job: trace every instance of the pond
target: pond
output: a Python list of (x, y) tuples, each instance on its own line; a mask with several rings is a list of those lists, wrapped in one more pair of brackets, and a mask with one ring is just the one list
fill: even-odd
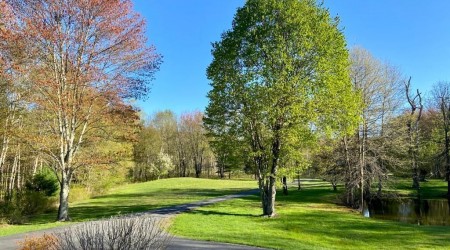
[(384, 219), (416, 224), (421, 225), (439, 225), (450, 226), (450, 201), (446, 199), (432, 199), (428, 200), (410, 199), (385, 199), (383, 200), (376, 200), (371, 202), (368, 209), (364, 211), (364, 216), (380, 219)]

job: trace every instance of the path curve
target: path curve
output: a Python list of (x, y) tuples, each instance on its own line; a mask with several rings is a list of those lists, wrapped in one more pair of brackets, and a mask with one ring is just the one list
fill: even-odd
[[(259, 193), (257, 189), (243, 192), (237, 194), (227, 195), (191, 203), (166, 207), (154, 210), (126, 215), (127, 216), (149, 216), (157, 218), (168, 218), (176, 215), (180, 213), (185, 212), (204, 206), (232, 199), (243, 197)], [(185, 249), (189, 250), (200, 249), (219, 249), (242, 250), (251, 250), (264, 249), (248, 246), (224, 243), (192, 240), (179, 237), (173, 237), (167, 247), (168, 250), (172, 250)], [(0, 237), (0, 250), (14, 250), (18, 249), (18, 242), (28, 237), (37, 236), (47, 233), (47, 234), (56, 232), (65, 229), (70, 226), (63, 226), (54, 228), (18, 234)]]

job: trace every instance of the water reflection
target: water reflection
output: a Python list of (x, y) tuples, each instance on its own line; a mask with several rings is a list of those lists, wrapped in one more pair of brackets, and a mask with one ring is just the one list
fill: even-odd
[(393, 199), (385, 199), (383, 200), (373, 200), (369, 206), (369, 211), (370, 217), (382, 219), (394, 220), (408, 223), (412, 223), (422, 225), (443, 225), (450, 226), (450, 204), (449, 200), (445, 199), (426, 200), (410, 199), (397, 200)]

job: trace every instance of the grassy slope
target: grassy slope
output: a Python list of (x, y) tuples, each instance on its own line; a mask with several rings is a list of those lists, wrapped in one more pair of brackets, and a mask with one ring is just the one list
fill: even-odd
[[(182, 204), (237, 192), (250, 189), (253, 189), (257, 187), (256, 181), (211, 180), (205, 179), (183, 178), (173, 178), (149, 182), (130, 184), (117, 187), (112, 190), (105, 195), (82, 201), (77, 202), (70, 204), (70, 216), (74, 222), (98, 219), (126, 213), (145, 211), (162, 207)], [(0, 225), (0, 236), (13, 234), (66, 225), (67, 223), (54, 222), (56, 217), (56, 213), (45, 214), (32, 218), (29, 225)]]
[(279, 249), (420, 249), (448, 249), (450, 245), (450, 231), (449, 227), (431, 226), (421, 226), (364, 218), (354, 211), (333, 204), (337, 199), (337, 194), (330, 191), (329, 184), (317, 182), (305, 183), (302, 191), (291, 190), (289, 196), (284, 196), (279, 192), (277, 199), (277, 209), (278, 217), (269, 219), (260, 217), (261, 211), (259, 200), (257, 196), (234, 200), (200, 208), (192, 212), (177, 216), (172, 227), (172, 232), (179, 235), (197, 239), (237, 243)]

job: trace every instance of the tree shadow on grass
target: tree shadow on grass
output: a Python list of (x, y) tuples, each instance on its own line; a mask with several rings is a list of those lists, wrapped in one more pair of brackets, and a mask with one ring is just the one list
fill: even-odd
[[(378, 246), (385, 247), (394, 245), (401, 246), (419, 247), (418, 243), (411, 240), (419, 240), (420, 247), (429, 246), (446, 246), (450, 245), (450, 231), (445, 227), (439, 227), (419, 226), (404, 223), (380, 221), (375, 219), (359, 217), (347, 212), (329, 211), (311, 211), (291, 212), (283, 216), (278, 220), (273, 222), (272, 226), (280, 230), (291, 231), (296, 231), (300, 235), (322, 237), (323, 242), (331, 246), (337, 244), (351, 245), (357, 243), (363, 245), (368, 243), (372, 247)], [(424, 241), (422, 245), (421, 238)]]
[(97, 196), (91, 199), (97, 200), (100, 199), (117, 199), (126, 198), (155, 197), (159, 197), (167, 195), (172, 196), (190, 196), (209, 197), (215, 197), (219, 196), (239, 193), (244, 191), (248, 189), (235, 189), (231, 188), (227, 189), (194, 189), (190, 188), (188, 189), (174, 188), (169, 189), (161, 189), (157, 191), (151, 192), (138, 192), (119, 194), (110, 194)]
[[(72, 222), (78, 222), (103, 219), (121, 215), (139, 212), (144, 212), (153, 209), (157, 208), (157, 206), (143, 205), (129, 205), (131, 206), (123, 205), (113, 205), (105, 207), (101, 206), (82, 206), (74, 207), (69, 209), (69, 215)], [(57, 211), (56, 209), (55, 211), (37, 216), (32, 218), (28, 224), (44, 224), (54, 222), (56, 221)]]
[[(175, 188), (173, 189), (165, 189), (152, 192), (139, 192), (124, 194), (111, 194), (98, 196), (89, 200), (73, 205), (69, 209), (69, 215), (74, 222), (102, 219), (120, 215), (141, 212), (148, 212), (155, 209), (168, 208), (179, 205), (195, 203), (196, 201), (200, 201), (231, 194), (237, 194), (247, 190), (245, 189), (192, 189), (194, 188), (186, 189)], [(30, 219), (29, 224), (44, 224), (56, 221), (57, 210), (47, 213), (41, 214)]]
[(248, 213), (236, 213), (222, 212), (210, 210), (203, 209), (199, 209), (197, 210), (193, 210), (188, 213), (193, 214), (198, 214), (206, 216), (215, 215), (226, 216), (230, 216), (247, 217), (261, 217), (261, 215), (257, 215)]

